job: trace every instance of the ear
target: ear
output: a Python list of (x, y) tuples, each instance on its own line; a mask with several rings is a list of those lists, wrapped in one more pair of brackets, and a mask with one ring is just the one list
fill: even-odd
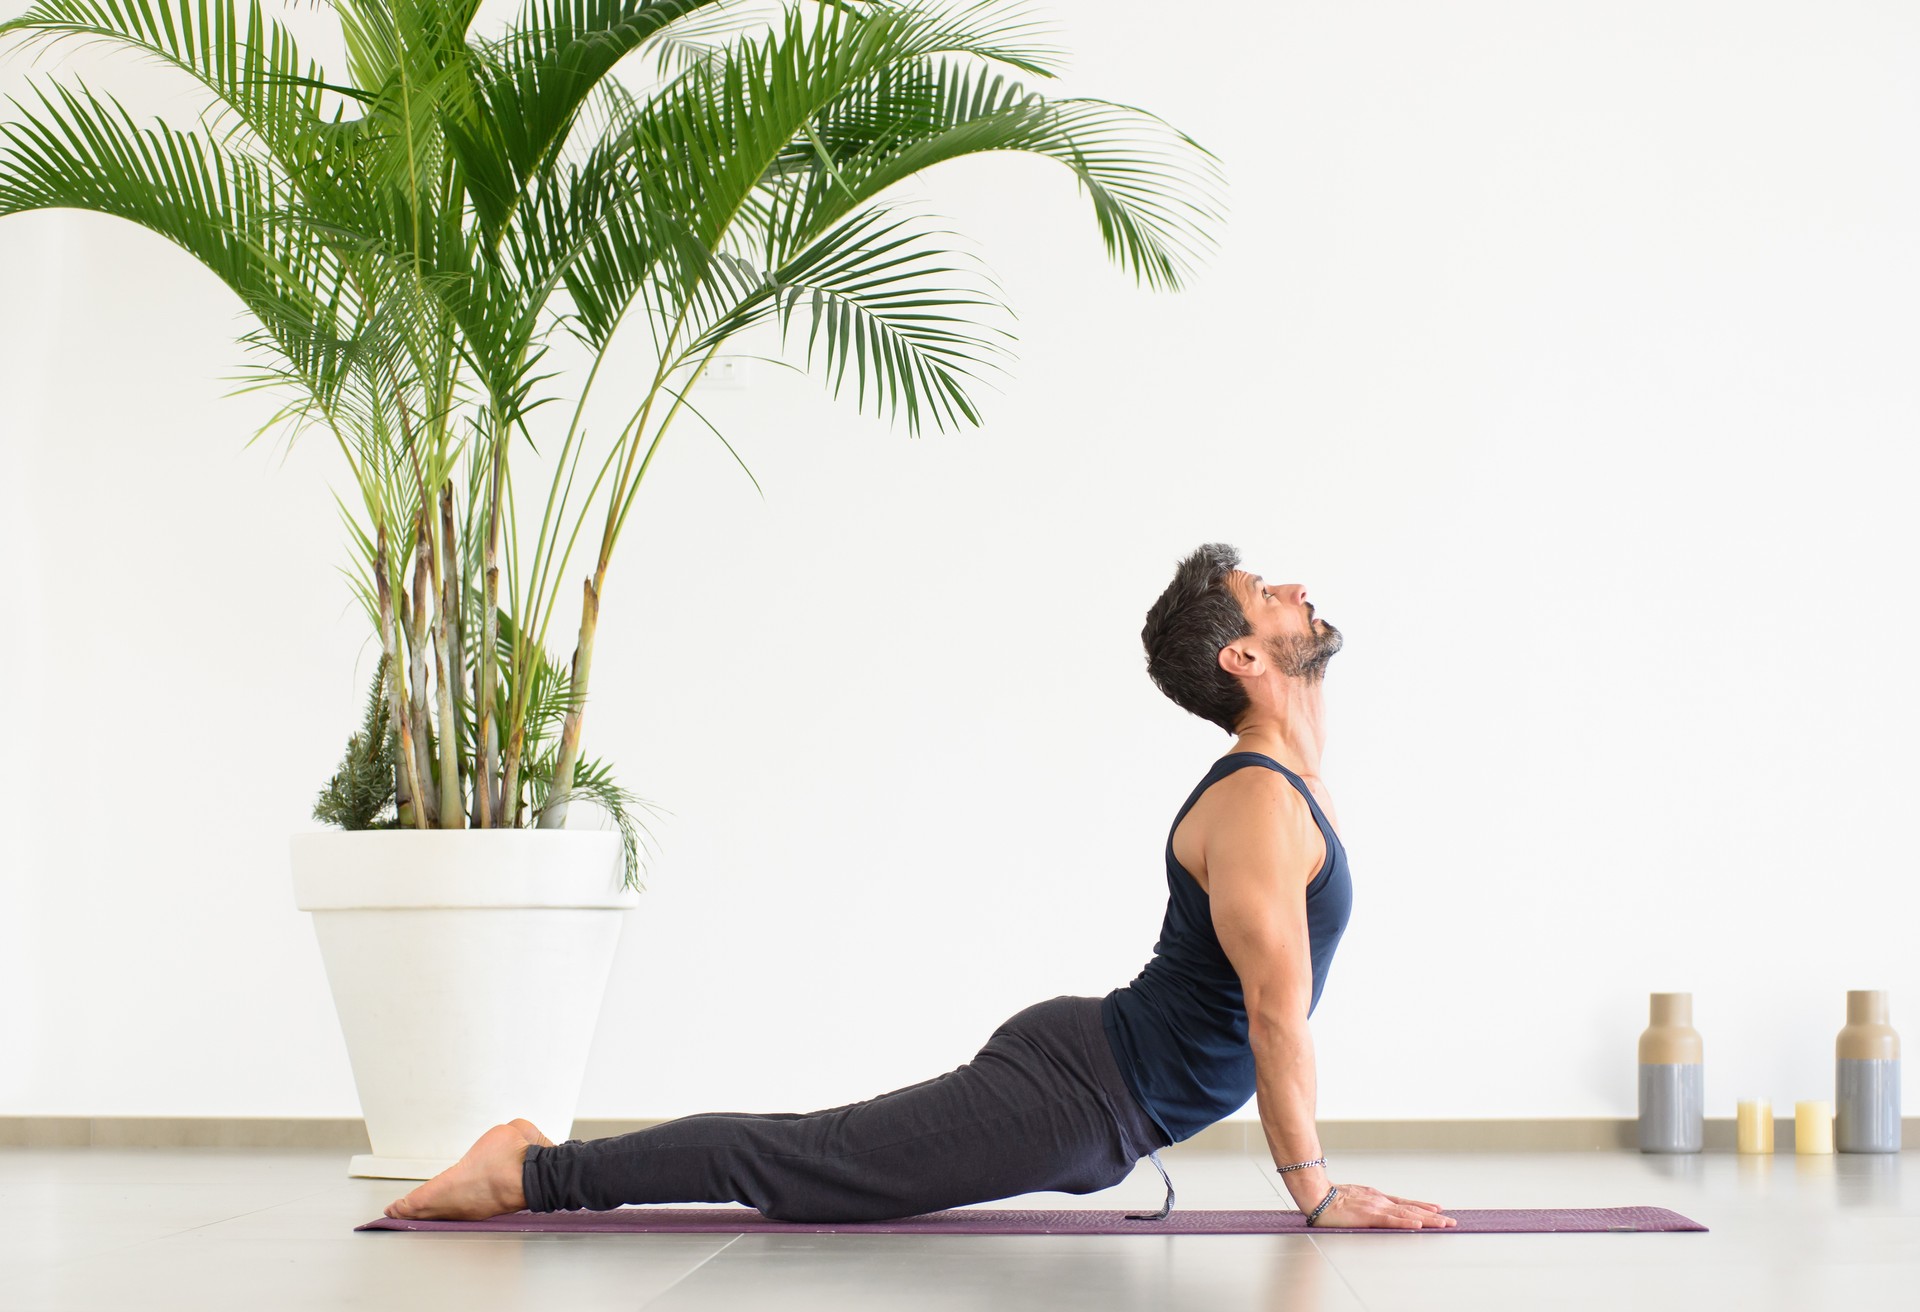
[(1237, 677), (1253, 677), (1261, 673), (1263, 659), (1254, 638), (1248, 637), (1231, 642), (1221, 648), (1217, 658), (1219, 664), (1226, 672)]

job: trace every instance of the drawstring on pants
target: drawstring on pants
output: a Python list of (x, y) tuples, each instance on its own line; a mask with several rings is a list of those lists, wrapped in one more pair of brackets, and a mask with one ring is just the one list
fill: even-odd
[(1161, 1175), (1166, 1185), (1166, 1198), (1163, 1206), (1158, 1213), (1153, 1215), (1127, 1214), (1124, 1219), (1146, 1221), (1163, 1221), (1169, 1216), (1175, 1199), (1174, 1190), (1169, 1176), (1159, 1158), (1157, 1148), (1149, 1153), (1149, 1158)]

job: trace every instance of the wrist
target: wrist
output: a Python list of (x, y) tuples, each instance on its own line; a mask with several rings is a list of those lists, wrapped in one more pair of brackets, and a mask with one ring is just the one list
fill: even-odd
[(1296, 1204), (1304, 1210), (1312, 1208), (1325, 1196), (1331, 1184), (1326, 1168), (1321, 1165), (1283, 1173), (1280, 1177)]

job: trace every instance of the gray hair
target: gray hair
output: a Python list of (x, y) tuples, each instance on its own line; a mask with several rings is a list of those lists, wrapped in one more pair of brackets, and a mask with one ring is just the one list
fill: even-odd
[(1157, 687), (1177, 705), (1233, 734), (1236, 722), (1251, 703), (1241, 682), (1219, 665), (1218, 654), (1228, 643), (1255, 633), (1240, 603), (1225, 584), (1229, 572), (1238, 567), (1240, 558), (1234, 546), (1216, 543), (1201, 546), (1178, 565), (1173, 580), (1149, 610), (1141, 636), (1146, 651), (1148, 675)]

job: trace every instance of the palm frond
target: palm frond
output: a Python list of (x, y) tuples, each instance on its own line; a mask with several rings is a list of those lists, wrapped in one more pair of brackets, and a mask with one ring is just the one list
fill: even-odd
[(944, 162), (970, 155), (1004, 151), (1036, 154), (1067, 166), (1093, 203), (1108, 255), (1151, 288), (1177, 290), (1212, 251), (1212, 235), (1222, 214), (1224, 182), (1215, 158), (1187, 136), (1146, 111), (1094, 99), (1050, 100), (988, 70), (960, 68), (944, 60), (927, 59), (888, 69), (856, 86), (821, 112), (817, 130), (835, 165), (830, 177), (819, 168), (813, 151), (794, 146), (770, 169), (769, 244), (787, 247), (887, 189)]
[[(767, 28), (771, 23), (766, 0), (717, 0), (707, 9), (665, 27), (641, 49), (642, 58), (637, 61), (646, 72), (643, 82), (657, 86), (694, 68), (713, 64), (722, 58), (731, 40)], [(603, 79), (599, 86), (605, 87), (610, 80)], [(784, 7), (775, 5), (775, 13)]]
[(230, 132), (243, 128), (289, 172), (304, 169), (321, 141), (316, 135), (323, 91), (349, 92), (353, 89), (329, 86), (318, 63), (303, 58), (291, 33), (281, 23), (266, 17), (258, 0), (249, 0), (244, 27), (239, 24), (236, 5), (180, 0), (158, 4), (150, 0), (38, 0), (24, 14), (0, 25), (0, 38), (20, 35), (22, 47), (76, 38), (105, 41), (142, 52), (195, 78), (217, 97), (209, 126), (229, 117), (237, 120)]
[(529, 0), (506, 37), (490, 46), (475, 46), (495, 56), (474, 62), (471, 83), (471, 114), (444, 123), (448, 146), (462, 162), (469, 196), (488, 244), (498, 239), (528, 182), (557, 155), (583, 102), (616, 63), (676, 21), (718, 2), (714, 0)]
[(863, 6), (871, 22), (884, 19), (916, 34), (907, 52), (910, 58), (940, 54), (966, 56), (1008, 66), (1037, 76), (1054, 77), (1064, 66), (1065, 50), (1050, 40), (1058, 31), (1052, 24), (1039, 19), (1031, 6), (1006, 0), (957, 0), (935, 5), (899, 3), (895, 0), (879, 0)]
[(733, 275), (714, 284), (740, 289), (732, 308), (687, 348), (694, 355), (777, 312), (784, 346), (797, 309), (807, 310), (806, 360), (823, 359), (837, 397), (852, 367), (855, 403), (864, 409), (869, 400), (917, 434), (927, 419), (941, 429), (981, 420), (962, 382), (1012, 356), (1004, 344), (1013, 334), (979, 324), (979, 311), (1006, 314), (1006, 306), (979, 290), (985, 279), (959, 263), (960, 254), (933, 243), (937, 232), (923, 232), (885, 207), (873, 206), (819, 237), (779, 268), (763, 274), (743, 261), (722, 259)]
[[(56, 83), (57, 105), (37, 83), (28, 83), (45, 113), (0, 123), (0, 216), (37, 209), (74, 208), (127, 219), (182, 247), (220, 278), (265, 325), (326, 323), (341, 312), (343, 271), (327, 246), (296, 226), (276, 221), (293, 200), (287, 184), (262, 162), (155, 119), (153, 127), (143, 128), (116, 98), (104, 103), (76, 78), (77, 90)], [(294, 333), (275, 342), (297, 368), (313, 339)]]
[(552, 788), (553, 753), (547, 753), (538, 758), (529, 773), (530, 792), (536, 813), (559, 801), (587, 798), (601, 805), (613, 819), (622, 837), (624, 868), (623, 887), (644, 892), (645, 886), (640, 877), (642, 867), (638, 857), (643, 835), (651, 856), (653, 832), (638, 813), (643, 811), (656, 817), (672, 813), (613, 783), (612, 767), (598, 760), (582, 760), (576, 763), (572, 785), (562, 793), (555, 794)]

